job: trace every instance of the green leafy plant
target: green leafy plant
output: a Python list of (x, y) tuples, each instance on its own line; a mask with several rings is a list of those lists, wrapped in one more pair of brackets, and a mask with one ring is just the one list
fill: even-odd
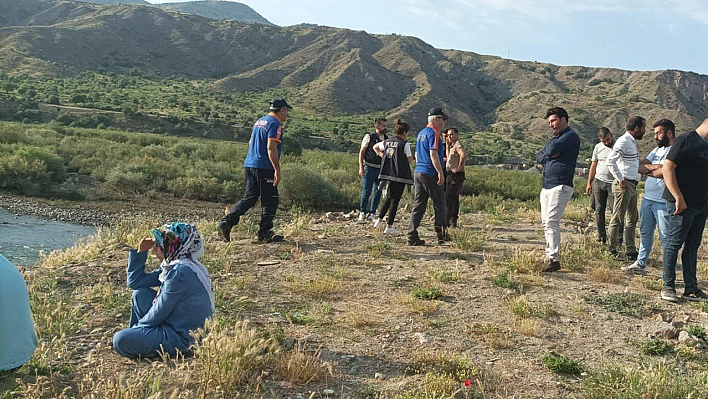
[(583, 371), (583, 366), (577, 361), (566, 357), (562, 355), (552, 354), (546, 354), (542, 359), (543, 364), (550, 370), (555, 373), (562, 374), (572, 375), (576, 376), (580, 375)]
[(426, 287), (416, 286), (413, 290), (413, 295), (417, 298), (423, 300), (434, 300), (442, 296), (443, 294), (441, 290), (437, 288), (433, 287)]

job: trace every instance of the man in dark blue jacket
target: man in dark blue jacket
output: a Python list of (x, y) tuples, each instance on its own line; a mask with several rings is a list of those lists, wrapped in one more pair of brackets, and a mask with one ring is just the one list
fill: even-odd
[(548, 110), (546, 116), (550, 127), (554, 135), (537, 156), (537, 162), (544, 165), (543, 174), (543, 188), (540, 194), (541, 216), (546, 242), (545, 251), (547, 260), (542, 272), (553, 272), (560, 269), (560, 245), (561, 241), (560, 228), (560, 220), (567, 205), (573, 194), (573, 178), (580, 146), (579, 136), (568, 125), (568, 112), (564, 109), (557, 106)]

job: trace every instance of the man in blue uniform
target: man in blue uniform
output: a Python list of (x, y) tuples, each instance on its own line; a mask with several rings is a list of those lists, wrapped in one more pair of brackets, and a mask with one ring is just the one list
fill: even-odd
[(257, 121), (254, 125), (249, 143), (249, 151), (244, 163), (245, 175), (245, 193), (243, 197), (237, 204), (233, 206), (229, 214), (224, 217), (218, 228), (220, 234), (225, 241), (230, 241), (230, 229), (239, 222), (240, 217), (254, 205), (260, 196), (262, 211), (257, 241), (266, 243), (282, 241), (284, 236), (276, 234), (272, 231), (273, 223), (279, 201), (277, 186), (281, 180), (281, 169), (279, 161), (282, 144), (282, 125), (287, 119), (289, 110), (293, 108), (282, 98), (274, 98), (270, 103), (269, 113)]
[(447, 231), (446, 209), (444, 187), (444, 176), (441, 162), (445, 156), (445, 150), (441, 138), (441, 133), (448, 117), (441, 108), (432, 108), (428, 114), (428, 125), (417, 135), (416, 150), (416, 167), (414, 171), (414, 197), (408, 232), (408, 245), (413, 246), (420, 246), (425, 245), (425, 241), (420, 238), (417, 229), (424, 215), (427, 205), (428, 198), (432, 199), (435, 215), (435, 229), (439, 245), (451, 239)]

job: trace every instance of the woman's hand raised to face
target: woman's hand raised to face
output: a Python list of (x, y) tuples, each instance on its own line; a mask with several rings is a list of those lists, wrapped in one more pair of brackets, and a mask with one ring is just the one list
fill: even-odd
[(155, 244), (155, 240), (152, 238), (143, 238), (139, 244), (138, 248), (138, 252), (143, 252), (151, 249)]

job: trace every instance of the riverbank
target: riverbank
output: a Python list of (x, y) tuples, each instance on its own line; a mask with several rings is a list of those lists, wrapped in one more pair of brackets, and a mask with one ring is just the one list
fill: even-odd
[[(541, 274), (544, 242), (537, 209), (461, 215), (451, 244), (409, 247), (404, 236), (391, 237), (368, 225), (310, 214), (283, 211), (278, 220), (286, 241), (268, 245), (253, 245), (259, 212), (249, 212), (233, 230), (231, 243), (220, 241), (215, 222), (224, 209), (217, 204), (192, 203), (193, 208), (170, 208), (170, 202), (147, 200), (141, 203), (119, 202), (80, 204), (81, 211), (134, 215), (156, 208), (207, 214), (209, 218), (196, 220), (206, 247), (202, 260), (209, 270), (216, 292), (215, 325), (198, 353), (188, 359), (135, 361), (120, 357), (111, 348), (112, 336), (128, 324), (131, 291), (125, 286), (126, 247), (134, 247), (149, 229), (167, 219), (133, 218), (115, 221), (117, 228), (101, 229), (86, 244), (51, 254), (42, 264), (26, 273), (40, 345), (31, 362), (13, 374), (0, 379), (0, 397), (53, 398), (235, 397), (264, 398), (503, 398), (512, 397), (582, 399), (641, 397), (645, 392), (656, 392), (656, 397), (706, 397), (708, 386), (700, 376), (708, 369), (708, 343), (703, 339), (708, 322), (708, 304), (674, 304), (659, 300), (661, 269), (652, 261), (647, 276), (625, 275), (615, 259), (579, 225), (588, 218), (587, 204), (570, 203), (563, 224), (563, 268), (559, 273)], [(24, 206), (75, 209), (58, 202), (37, 200)], [(425, 220), (420, 228), (423, 239), (435, 241), (431, 222)], [(699, 254), (699, 276), (706, 276), (707, 244)], [(402, 211), (396, 225), (405, 226), (408, 215)], [(676, 339), (691, 332), (697, 339)], [(150, 257), (149, 268), (157, 268), (157, 261)]]
[(166, 222), (177, 220), (218, 220), (222, 216), (225, 205), (221, 204), (181, 199), (170, 197), (156, 199), (144, 198), (122, 201), (72, 201), (23, 196), (5, 192), (0, 192), (0, 208), (4, 208), (12, 214), (30, 216), (40, 219), (70, 223), (88, 226), (108, 226), (118, 221), (139, 217), (143, 217), (149, 220), (162, 220)]

